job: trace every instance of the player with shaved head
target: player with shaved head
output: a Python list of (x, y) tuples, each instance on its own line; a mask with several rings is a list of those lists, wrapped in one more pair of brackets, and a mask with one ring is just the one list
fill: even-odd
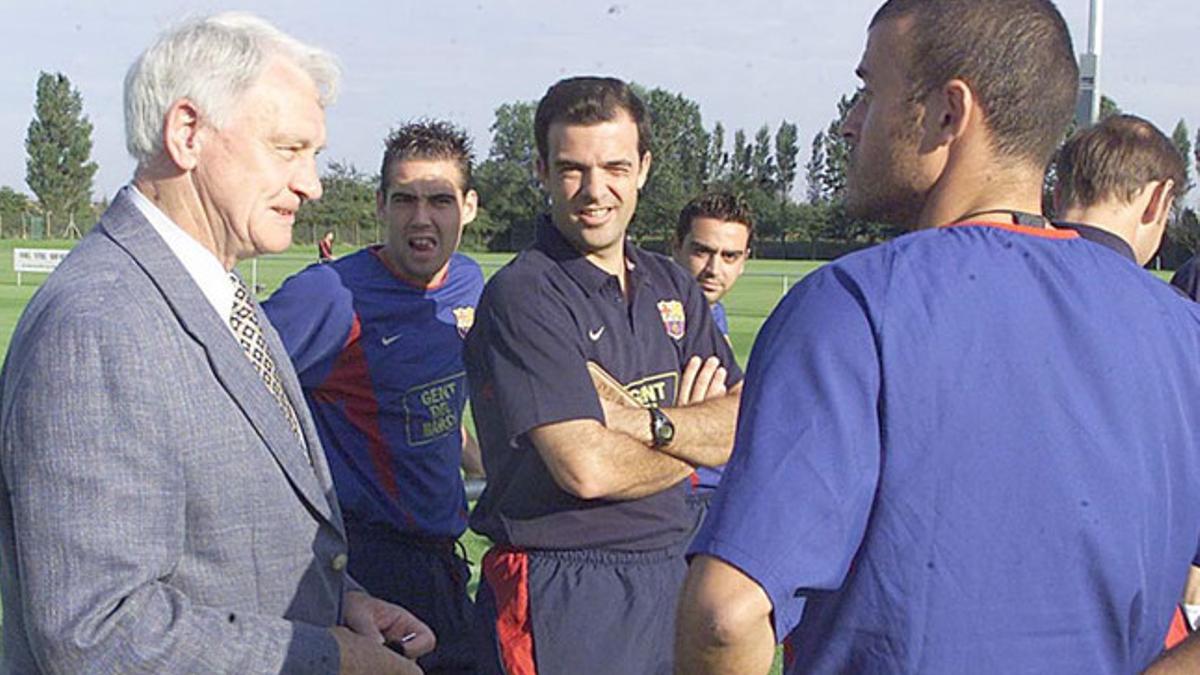
[(1049, 0), (888, 0), (873, 17), (858, 73), (864, 84), (842, 128), (851, 147), (845, 199), (849, 214), (915, 229), (889, 243), (848, 255), (810, 274), (788, 294), (760, 331), (747, 371), (735, 451), (697, 540), (677, 622), (676, 673), (767, 673), (778, 641), (784, 641), (787, 673), (1136, 673), (1156, 659), (1200, 537), (1200, 407), (1191, 404), (1200, 388), (1200, 309), (1128, 260), (1070, 230), (1052, 228), (1040, 213), (1043, 173), (1073, 114), (1078, 73), (1066, 23)]

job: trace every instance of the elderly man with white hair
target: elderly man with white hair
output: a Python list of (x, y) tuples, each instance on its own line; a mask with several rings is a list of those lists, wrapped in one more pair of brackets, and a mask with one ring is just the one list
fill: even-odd
[(16, 329), (0, 380), (0, 556), (5, 672), (308, 673), (418, 673), (413, 659), (434, 647), (431, 631), (408, 612), (367, 595), (346, 576), (347, 542), (325, 458), (285, 350), (234, 268), (236, 261), (287, 248), (299, 205), (322, 194), (314, 159), (325, 142), (324, 107), (334, 95), (339, 70), (331, 57), (246, 14), (224, 14), (184, 25), (166, 34), (140, 57), (126, 77), (127, 144), (138, 165), (132, 182), (36, 294)]

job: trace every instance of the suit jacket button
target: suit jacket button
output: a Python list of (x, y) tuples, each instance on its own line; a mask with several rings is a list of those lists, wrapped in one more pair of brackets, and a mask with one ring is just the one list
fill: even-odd
[(331, 565), (332, 569), (336, 572), (342, 572), (347, 567), (348, 561), (348, 556), (342, 552), (332, 558)]

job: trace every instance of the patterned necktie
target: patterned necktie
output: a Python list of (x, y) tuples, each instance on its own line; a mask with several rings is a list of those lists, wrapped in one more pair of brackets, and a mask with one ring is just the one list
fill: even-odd
[(236, 285), (230, 323), (234, 335), (248, 358), (283, 412), (292, 430), (303, 445), (305, 444), (296, 413), (285, 393), (273, 359), (267, 347), (257, 316), (254, 300), (244, 283), (238, 276), (230, 273), (229, 278)]

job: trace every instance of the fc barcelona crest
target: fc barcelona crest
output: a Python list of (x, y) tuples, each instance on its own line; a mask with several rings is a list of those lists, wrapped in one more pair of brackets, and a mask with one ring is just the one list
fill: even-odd
[(471, 306), (463, 306), (452, 309), (455, 319), (458, 332), (461, 338), (465, 339), (474, 322), (475, 316), (475, 307)]
[(679, 340), (684, 337), (686, 326), (686, 318), (683, 306), (679, 300), (663, 300), (656, 303), (666, 332), (672, 339)]

